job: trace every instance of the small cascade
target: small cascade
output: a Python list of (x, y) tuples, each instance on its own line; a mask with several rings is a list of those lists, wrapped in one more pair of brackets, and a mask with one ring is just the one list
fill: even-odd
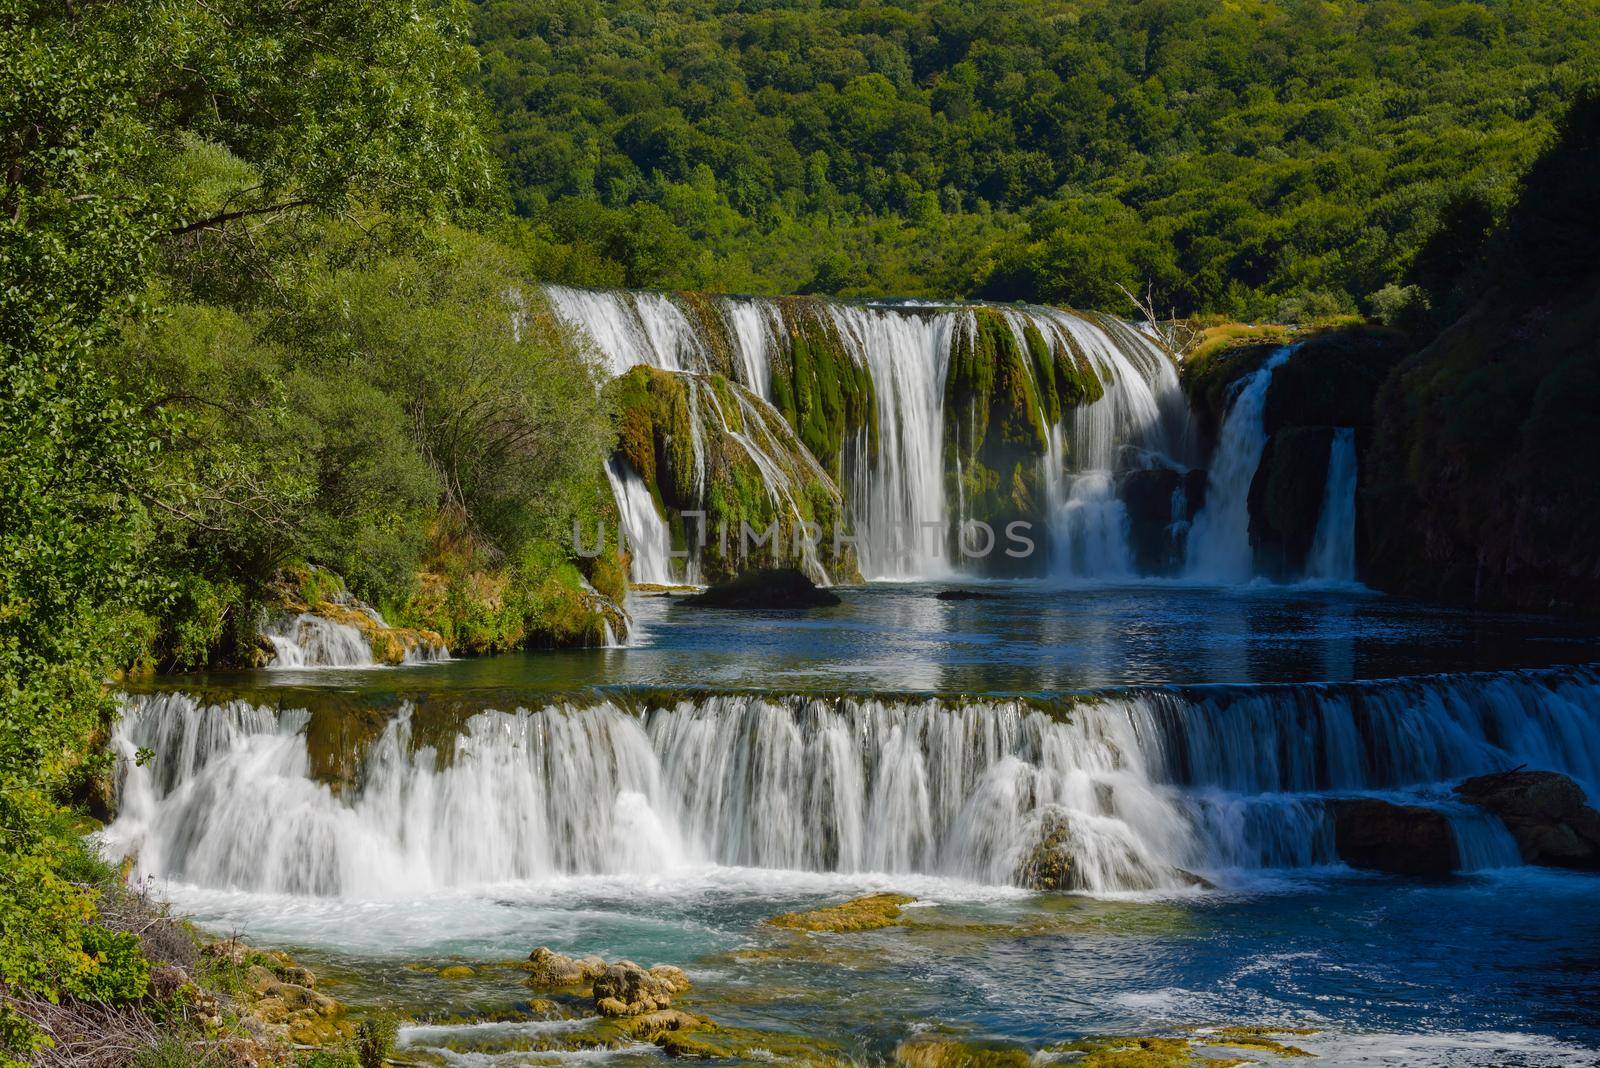
[[(1425, 803), (1458, 778), (1522, 764), (1566, 772), (1592, 793), (1600, 779), (1600, 675), (1589, 668), (1322, 686), (1122, 691), (1073, 704), (1068, 715), (1016, 700), (961, 700), (711, 694), (652, 703), (638, 712), (609, 701), (477, 713), (442, 740), (407, 706), (357, 755), (359, 769), (339, 792), (313, 776), (308, 713), (205, 703), (183, 694), (128, 696), (114, 740), (121, 761), (121, 812), (104, 836), (110, 850), (137, 857), (139, 873), (220, 888), (378, 899), (472, 885), (593, 873), (657, 874), (684, 866), (714, 864), (790, 870), (937, 874), (997, 885), (1013, 882), (1043, 837), (1066, 852), (1078, 887), (1090, 893), (1183, 888), (1194, 871), (1227, 884), (1253, 871), (1329, 864), (1335, 855), (1322, 797), (1368, 791), (1414, 792)], [(1454, 815), (1465, 869), (1508, 862), (1503, 827), (1465, 811)]]
[(1129, 543), (1129, 519), (1125, 505), (1116, 495), (1114, 482), (1108, 471), (1092, 471), (1070, 477), (1066, 497), (1052, 513), (1052, 573), (1059, 577), (1078, 579), (1100, 579), (1129, 577), (1135, 573)]
[(1273, 372), (1290, 358), (1294, 346), (1285, 346), (1275, 351), (1260, 369), (1239, 381), (1235, 395), (1223, 421), (1212, 466), (1206, 505), (1196, 516), (1189, 534), (1185, 574), (1207, 582), (1234, 583), (1248, 580), (1254, 571), (1249, 532), (1249, 489), (1266, 445), (1267, 437), (1264, 426), (1265, 403)]
[(605, 470), (620, 512), (622, 529), (632, 560), (630, 575), (635, 583), (670, 585), (678, 581), (673, 577), (670, 533), (642, 479), (622, 459), (614, 457), (606, 463)]
[(273, 669), (317, 667), (371, 667), (376, 663), (372, 650), (366, 638), (356, 626), (309, 613), (301, 613), (294, 616), (270, 621), (262, 627), (261, 633), (272, 645), (275, 657), (267, 666)]
[(1353, 584), (1356, 580), (1355, 528), (1356, 516), (1357, 460), (1353, 428), (1337, 428), (1331, 441), (1326, 488), (1307, 564), (1307, 579)]
[(1445, 810), (1455, 840), (1457, 852), (1457, 871), (1468, 872), (1500, 869), (1522, 865), (1519, 847), (1501, 820), (1496, 816), (1470, 805), (1453, 805)]

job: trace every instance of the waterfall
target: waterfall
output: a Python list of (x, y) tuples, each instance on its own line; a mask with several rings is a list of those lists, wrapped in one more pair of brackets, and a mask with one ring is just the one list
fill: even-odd
[(619, 509), (621, 525), (632, 560), (630, 574), (635, 583), (670, 585), (676, 582), (671, 569), (671, 542), (670, 533), (642, 479), (624, 460), (614, 457), (605, 464), (605, 471)]
[(1111, 474), (1105, 471), (1091, 471), (1071, 477), (1066, 497), (1052, 512), (1052, 548), (1053, 574), (1062, 577), (1080, 579), (1128, 578), (1135, 573), (1129, 542), (1129, 519), (1125, 505), (1117, 496)]
[[(126, 696), (114, 743), (120, 755), (121, 812), (104, 836), (110, 851), (136, 856), (139, 872), (212, 887), (351, 897), (384, 897), (496, 882), (589, 873), (659, 874), (683, 866), (715, 864), (794, 870), (939, 874), (986, 883), (1011, 883), (1044, 825), (1062, 829), (1077, 885), (1090, 892), (1182, 887), (1193, 870), (1226, 884), (1254, 870), (1332, 864), (1331, 828), (1320, 803), (1325, 796), (1372, 791), (1417, 791), (1412, 802), (1459, 810), (1438, 784), (1522, 764), (1568, 772), (1594, 795), (1600, 776), (1600, 673), (1575, 669), (1319, 686), (1120, 691), (1073, 703), (1066, 714), (1020, 701), (708, 694), (650, 703), (639, 711), (605, 700), (476, 713), (452, 735), (417, 727), (427, 711), (405, 707), (356, 755), (360, 771), (339, 792), (313, 776), (307, 712), (266, 710), (240, 702), (214, 706), (179, 693)], [(1464, 868), (1505, 858), (1489, 823), (1461, 835)], [(142, 764), (131, 758), (144, 747), (155, 756)]]
[(1249, 534), (1249, 489), (1265, 448), (1264, 408), (1273, 372), (1290, 358), (1294, 346), (1278, 348), (1261, 368), (1241, 380), (1223, 422), (1212, 468), (1206, 504), (1196, 516), (1188, 540), (1186, 575), (1207, 581), (1230, 583), (1248, 580), (1254, 570)]
[[(371, 668), (378, 664), (367, 636), (357, 626), (308, 612), (266, 620), (259, 632), (273, 647), (274, 658), (266, 665), (268, 669), (340, 668)], [(402, 662), (406, 664), (432, 663), (450, 659), (448, 647), (436, 642), (417, 640), (406, 647)], [(389, 625), (376, 610), (358, 601), (347, 599), (343, 605), (367, 616), (381, 629)]]
[(1331, 441), (1326, 487), (1307, 565), (1307, 578), (1342, 583), (1354, 583), (1356, 579), (1355, 552), (1355, 510), (1357, 479), (1357, 462), (1353, 428), (1337, 428)]
[(852, 467), (859, 475), (851, 490), (852, 518), (863, 574), (869, 578), (930, 577), (950, 570), (946, 554), (946, 508), (943, 461), (945, 375), (955, 329), (971, 327), (971, 315), (956, 312), (910, 313), (884, 308), (829, 305), (829, 314), (852, 357), (870, 370), (876, 395), (878, 438), (876, 456), (864, 456), (865, 444), (857, 442), (858, 455)]
[(268, 664), (269, 668), (338, 667), (368, 667), (376, 665), (370, 645), (357, 627), (308, 613), (301, 613), (295, 616), (267, 622), (260, 631), (273, 647), (274, 659)]
[[(949, 557), (948, 523), (964, 519), (960, 500), (947, 500), (944, 447), (946, 375), (954, 342), (976, 328), (974, 305), (813, 303), (851, 360), (870, 375), (874, 394), (875, 449), (865, 431), (844, 441), (845, 457), (818, 457), (827, 464), (840, 459), (846, 483), (840, 487), (863, 574), (870, 578), (924, 578), (948, 575), (957, 563)], [(1127, 446), (1179, 460), (1188, 459), (1187, 412), (1173, 363), (1147, 334), (1109, 317), (1090, 317), (1038, 306), (998, 306), (1026, 353), (1025, 330), (1033, 326), (1055, 354), (1081, 355), (1100, 377), (1105, 395), (1055, 422), (1045, 417), (1049, 437), (1044, 457), (1048, 523), (1078, 523), (1080, 506), (1063, 511), (1073, 498), (1069, 475), (1113, 475), (1119, 451)], [(716, 369), (715, 352), (731, 356), (726, 372), (760, 398), (773, 402), (773, 365), (793, 342), (779, 300), (724, 295), (692, 306), (689, 298), (659, 293), (546, 286), (551, 306), (561, 319), (587, 339), (612, 375), (641, 363), (669, 371), (709, 372)], [(1111, 556), (1114, 577), (1127, 573), (1127, 551)], [(1092, 478), (1082, 492), (1099, 491), (1105, 480)], [(613, 490), (626, 491), (626, 483), (612, 476)]]
[(592, 290), (547, 284), (545, 291), (555, 312), (567, 325), (583, 330), (605, 361), (610, 374), (621, 375), (634, 365), (643, 364), (667, 370), (710, 371), (709, 345), (694, 329), (684, 311), (665, 294), (646, 291)]

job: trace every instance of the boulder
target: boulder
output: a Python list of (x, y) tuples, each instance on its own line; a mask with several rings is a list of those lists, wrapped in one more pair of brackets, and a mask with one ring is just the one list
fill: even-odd
[(1454, 835), (1447, 818), (1440, 810), (1394, 803), (1376, 798), (1345, 798), (1326, 801), (1325, 808), (1334, 821), (1336, 849), (1340, 858), (1352, 867), (1400, 875), (1423, 876), (1444, 876), (1454, 870), (1458, 861)]
[(681, 969), (668, 965), (659, 965), (646, 969), (630, 961), (622, 960), (609, 966), (593, 983), (593, 995), (596, 1009), (602, 1016), (613, 1017), (651, 1016), (671, 1007), (673, 997), (688, 990), (691, 984)]
[(1131, 546), (1137, 566), (1142, 573), (1161, 574), (1174, 572), (1182, 563), (1184, 527), (1174, 525), (1189, 523), (1204, 504), (1207, 474), (1202, 468), (1184, 472), (1171, 467), (1156, 465), (1128, 471), (1121, 479), (1117, 491), (1128, 513)]
[(841, 604), (840, 597), (828, 590), (819, 588), (803, 572), (793, 568), (775, 568), (747, 571), (727, 582), (714, 585), (701, 594), (683, 599), (685, 604), (714, 608), (797, 610)]
[(597, 956), (578, 958), (570, 957), (541, 946), (530, 954), (526, 968), (529, 973), (528, 985), (543, 988), (556, 988), (588, 985), (606, 973), (607, 963)]
[(1525, 863), (1590, 871), (1600, 870), (1600, 812), (1588, 804), (1584, 791), (1571, 778), (1555, 772), (1515, 770), (1469, 778), (1454, 788), (1457, 795), (1500, 818), (1517, 844)]

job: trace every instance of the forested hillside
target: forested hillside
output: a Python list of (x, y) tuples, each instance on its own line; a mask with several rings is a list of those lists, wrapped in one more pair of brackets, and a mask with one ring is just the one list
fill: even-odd
[(1481, 3), (1145, 0), (860, 3), (595, 0), (477, 0), (476, 30), (516, 209), (534, 223), (529, 245), (548, 274), (576, 282), (774, 292), (989, 296), (1127, 309), (1114, 283), (1154, 288), (1159, 307), (1258, 318), (1299, 318), (1340, 311), (1390, 313), (1415, 253), (1442, 216), (1497, 216), (1564, 103), (1600, 62), (1600, 10), (1591, 5), (1492, 0)]

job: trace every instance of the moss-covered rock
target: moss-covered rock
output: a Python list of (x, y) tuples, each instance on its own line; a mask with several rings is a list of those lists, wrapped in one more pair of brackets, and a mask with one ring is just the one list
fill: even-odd
[[(327, 569), (303, 563), (283, 567), (268, 586), (268, 614), (280, 616), (312, 616), (357, 629), (367, 643), (377, 664), (396, 665), (412, 660), (442, 654), (448, 651), (446, 640), (438, 631), (426, 627), (392, 626), (375, 610), (350, 594), (341, 578)], [(260, 649), (261, 664), (271, 657), (270, 645)]]
[(837, 324), (821, 301), (801, 296), (781, 299), (780, 310), (785, 336), (771, 367), (773, 404), (806, 447), (836, 482), (842, 481), (846, 442), (865, 441), (869, 455), (877, 452), (876, 392), (869, 369), (856, 361), (840, 336)]
[(928, 1035), (908, 1039), (898, 1044), (893, 1055), (893, 1063), (908, 1068), (1026, 1068), (1033, 1062), (1030, 1053), (1019, 1047), (972, 1042), (952, 1036)]
[(1397, 366), (1379, 394), (1374, 445), (1364, 461), (1360, 543), (1363, 579), (1381, 588), (1406, 594), (1484, 606), (1600, 613), (1600, 450), (1594, 446), (1594, 412), (1600, 408), (1600, 283), (1515, 300), (1491, 291), (1426, 347)]
[(771, 927), (816, 932), (847, 932), (873, 930), (896, 925), (901, 922), (902, 907), (916, 899), (908, 895), (893, 893), (879, 893), (856, 898), (838, 904), (804, 912), (785, 913), (767, 919), (765, 923)]
[(818, 581), (851, 582), (861, 577), (852, 545), (833, 536), (844, 529), (844, 505), (836, 483), (776, 409), (741, 386), (721, 376), (673, 373), (639, 366), (606, 386), (620, 419), (618, 453), (643, 480), (672, 535), (675, 548), (690, 555), (701, 579), (715, 581), (730, 578), (751, 566), (800, 567)]

